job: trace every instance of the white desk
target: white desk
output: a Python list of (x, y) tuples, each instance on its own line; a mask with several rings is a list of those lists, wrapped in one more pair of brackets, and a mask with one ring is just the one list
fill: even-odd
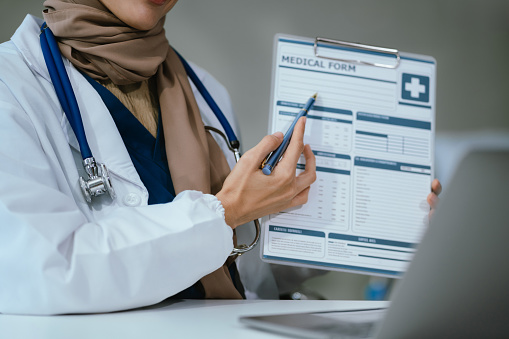
[(79, 339), (83, 338), (102, 339), (113, 339), (120, 338), (124, 339), (191, 338), (240, 338), (244, 339), (255, 338), (282, 338), (279, 336), (252, 329), (245, 326), (238, 321), (239, 316), (312, 311), (322, 311), (382, 307), (387, 306), (387, 302), (379, 301), (335, 301), (331, 300), (319, 301), (314, 300), (304, 301), (234, 300), (186, 300), (162, 303), (153, 307), (123, 312), (103, 314), (54, 316), (28, 316), (0, 315), (0, 338), (16, 339), (20, 338), (27, 339), (35, 338), (40, 339)]

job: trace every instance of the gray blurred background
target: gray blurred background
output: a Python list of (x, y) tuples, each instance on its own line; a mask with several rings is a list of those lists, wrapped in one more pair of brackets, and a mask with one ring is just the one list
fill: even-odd
[[(509, 147), (509, 0), (435, 0), (425, 1), (403, 0), (312, 0), (259, 0), (253, 1), (231, 0), (180, 0), (167, 17), (166, 28), (169, 41), (186, 58), (205, 68), (229, 89), (239, 121), (244, 151), (253, 146), (267, 133), (270, 90), (273, 37), (277, 32), (312, 37), (319, 36), (395, 48), (408, 52), (432, 55), (437, 61), (436, 174), (445, 187), (459, 158), (467, 149), (481, 145), (492, 147)], [(366, 284), (374, 280), (361, 275), (334, 272), (308, 281), (303, 287), (331, 299), (364, 299)], [(42, 0), (1, 0), (0, 21), (0, 41), (7, 41), (28, 12), (41, 17)]]

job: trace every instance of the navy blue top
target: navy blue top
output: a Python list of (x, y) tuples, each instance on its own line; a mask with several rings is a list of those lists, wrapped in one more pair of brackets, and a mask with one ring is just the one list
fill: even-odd
[[(91, 84), (101, 97), (109, 111), (117, 127), (132, 161), (143, 183), (147, 189), (149, 194), (148, 205), (171, 202), (175, 198), (175, 193), (168, 164), (167, 159), (160, 115), (160, 113), (156, 139), (121, 102), (121, 101), (106, 88), (85, 74), (83, 74), (87, 81)], [(203, 299), (205, 295), (202, 285), (199, 281), (192, 286), (171, 297), (177, 299)], [(230, 275), (240, 293), (243, 295), (243, 288), (239, 279), (235, 264), (233, 263), (229, 268)]]
[(171, 202), (175, 198), (175, 193), (168, 165), (162, 128), (162, 124), (158, 123), (157, 137), (155, 138), (121, 102), (121, 101), (106, 88), (85, 74), (85, 77), (98, 93), (101, 97), (111, 114), (133, 163), (142, 181), (146, 187), (149, 193), (148, 205)]

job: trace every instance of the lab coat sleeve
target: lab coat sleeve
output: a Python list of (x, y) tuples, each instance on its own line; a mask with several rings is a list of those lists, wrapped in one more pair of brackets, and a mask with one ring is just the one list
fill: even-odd
[(74, 199), (56, 179), (56, 175), (66, 175), (47, 160), (49, 149), (42, 146), (33, 124), (4, 83), (0, 84), (0, 312), (18, 314), (52, 314), (113, 311), (143, 306), (156, 303), (186, 288), (222, 265), (232, 249), (232, 231), (224, 221), (224, 210), (216, 197), (193, 191), (181, 192), (172, 203), (148, 206), (112, 208), (110, 213), (93, 222), (89, 222), (77, 205)]

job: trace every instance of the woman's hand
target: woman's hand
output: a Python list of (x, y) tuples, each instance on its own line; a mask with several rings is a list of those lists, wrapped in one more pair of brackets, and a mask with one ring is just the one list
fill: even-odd
[(431, 217), (438, 205), (439, 201), (438, 195), (442, 192), (442, 188), (441, 184), (438, 179), (434, 179), (431, 185), (431, 189), (432, 191), (427, 197), (427, 201), (430, 206), (430, 211), (429, 216), (431, 219)]
[[(300, 119), (296, 125), (289, 145), (282, 159), (270, 175), (264, 175), (260, 167), (262, 162), (270, 152), (274, 151), (281, 143), (284, 135), (280, 132), (264, 137), (260, 143), (245, 153), (226, 179), (220, 192), (215, 195), (222, 203), (225, 210), (226, 223), (233, 228), (262, 216), (279, 212), (288, 208), (301, 205), (307, 202), (310, 186), (316, 179), (316, 168), (315, 157), (309, 145), (304, 145), (303, 141), (305, 126), (305, 117)], [(303, 152), (306, 161), (305, 170), (297, 176), (295, 172), (298, 159)]]

